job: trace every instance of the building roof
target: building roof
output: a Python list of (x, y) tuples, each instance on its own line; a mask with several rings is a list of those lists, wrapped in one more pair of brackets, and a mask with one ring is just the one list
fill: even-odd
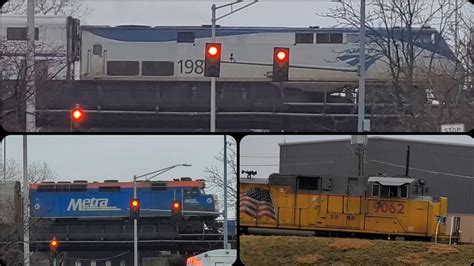
[[(386, 140), (393, 141), (410, 142), (425, 143), (430, 144), (445, 145), (458, 146), (469, 147), (474, 148), (474, 142), (473, 140), (473, 144), (463, 143), (448, 142), (438, 141), (423, 140), (398, 138), (393, 137), (369, 136), (368, 138), (370, 143), (370, 140)], [(324, 140), (308, 141), (298, 142), (293, 142), (279, 143), (279, 146), (286, 146), (306, 144), (313, 144), (333, 142), (342, 142), (349, 141), (352, 139), (348, 138), (347, 138), (342, 139)], [(404, 135), (398, 135), (401, 137)]]

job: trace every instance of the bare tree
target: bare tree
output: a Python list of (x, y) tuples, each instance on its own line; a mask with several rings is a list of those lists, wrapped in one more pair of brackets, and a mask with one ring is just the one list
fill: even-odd
[[(468, 120), (464, 115), (467, 109), (473, 109), (469, 104), (473, 98), (461, 88), (466, 87), (465, 79), (467, 65), (465, 61), (466, 53), (465, 49), (456, 50), (458, 54), (449, 54), (448, 44), (443, 41), (452, 39), (453, 18), (456, 8), (450, 0), (428, 0), (424, 1), (410, 0), (370, 0), (366, 23), (368, 42), (367, 51), (370, 57), (381, 55), (379, 62), (384, 62), (389, 80), (379, 86), (368, 87), (368, 102), (378, 103), (392, 102), (396, 105), (378, 111), (382, 111), (386, 114), (399, 115), (399, 119), (373, 119), (379, 130), (414, 131), (438, 131), (440, 124), (450, 122), (464, 122), (473, 127), (472, 119)], [(358, 28), (360, 23), (359, 7), (355, 5), (353, 1), (343, 1), (334, 8), (321, 15), (335, 19), (340, 26)], [(464, 25), (460, 26), (461, 30), (472, 29), (472, 20), (466, 12), (460, 12)], [(441, 38), (425, 33), (428, 26), (435, 27), (440, 34)], [(433, 104), (435, 99), (440, 104)], [(343, 54), (349, 51), (339, 51)], [(434, 99), (427, 97), (432, 95)]]
[[(227, 138), (228, 141), (227, 146), (227, 182), (227, 191), (228, 195), (227, 204), (231, 210), (235, 208), (237, 201), (237, 175), (238, 177), (236, 154), (237, 156), (236, 141), (232, 138)], [(217, 191), (220, 199), (223, 199), (224, 191), (224, 182), (222, 166), (223, 165), (213, 166), (205, 169), (206, 177), (206, 183), (207, 187), (214, 191)], [(215, 157), (217, 161), (224, 163), (223, 155), (223, 151), (217, 156)]]
[[(28, 175), (30, 183), (36, 183), (45, 181), (50, 180), (56, 180), (56, 173), (51, 169), (47, 163), (43, 162), (33, 161), (35, 162), (30, 163), (28, 167)], [(23, 177), (22, 174), (22, 169), (19, 164), (12, 157), (7, 161), (6, 170), (6, 174), (5, 181), (21, 181)], [(3, 181), (3, 162), (0, 162), (0, 173), (2, 176), (1, 181)]]
[[(79, 0), (37, 0), (35, 4), (35, 14), (38, 15), (68, 16), (72, 16), (77, 18), (81, 18), (87, 15), (90, 10), (83, 5), (83, 1)], [(2, 7), (2, 11), (4, 14), (21, 15), (26, 15), (27, 5), (27, 1), (23, 0), (10, 0)]]

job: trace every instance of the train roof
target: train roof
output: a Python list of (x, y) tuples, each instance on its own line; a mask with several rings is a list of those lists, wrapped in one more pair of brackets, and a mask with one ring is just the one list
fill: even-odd
[(380, 185), (389, 186), (400, 186), (406, 184), (410, 184), (414, 182), (416, 180), (412, 178), (392, 177), (384, 177), (372, 176), (374, 177), (369, 177), (368, 182), (376, 182), (382, 184)]
[[(82, 187), (88, 189), (94, 189), (112, 187), (129, 188), (133, 188), (133, 182), (120, 182), (116, 181), (98, 182), (89, 182), (80, 180), (72, 181), (68, 181), (48, 182), (34, 183), (30, 185), (30, 189), (38, 189), (38, 187), (53, 186), (59, 186)], [(153, 181), (137, 182), (137, 188), (155, 187), (157, 186), (170, 188), (183, 187), (189, 187), (204, 188), (204, 180), (191, 180), (187, 179), (185, 180), (175, 180), (157, 181)]]
[[(46, 26), (59, 25), (65, 25), (68, 18), (67, 16), (45, 16), (35, 15), (35, 24), (38, 25)], [(13, 26), (26, 26), (27, 20), (26, 16), (16, 15), (4, 15), (0, 16), (0, 27)]]

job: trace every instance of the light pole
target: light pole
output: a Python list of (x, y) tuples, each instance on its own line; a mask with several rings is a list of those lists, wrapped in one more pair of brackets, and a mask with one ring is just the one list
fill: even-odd
[[(252, 2), (233, 11), (233, 5), (241, 2), (244, 0), (238, 0), (228, 4), (217, 6), (214, 3), (211, 8), (212, 12), (211, 22), (212, 24), (212, 42), (215, 43), (216, 41), (216, 23), (218, 20), (228, 16), (254, 4), (259, 0), (255, 0)], [(215, 77), (211, 77), (211, 96), (210, 103), (211, 107), (210, 108), (210, 132), (216, 132), (216, 81)], [(229, 6), (231, 7), (231, 12), (228, 13), (216, 18), (216, 10), (227, 7)]]
[[(360, 64), (359, 73), (359, 78), (358, 99), (358, 132), (364, 132), (365, 107), (365, 89), (366, 69), (365, 56), (366, 34), (366, 29), (365, 25), (366, 21), (366, 0), (361, 0), (360, 15), (360, 30), (359, 39), (360, 49), (359, 54), (360, 52), (359, 59)], [(341, 2), (344, 0), (333, 0), (333, 2)]]
[[(133, 181), (133, 196), (136, 200), (137, 196), (137, 185), (144, 182), (148, 181), (163, 173), (180, 166), (184, 166), (187, 167), (192, 165), (190, 164), (177, 164), (172, 166), (171, 166), (161, 169), (145, 174), (138, 176), (134, 176)], [(138, 232), (137, 223), (137, 219), (134, 219), (134, 266), (138, 266), (138, 241), (137, 230)], [(137, 184), (137, 179), (148, 176), (149, 175), (151, 175), (154, 174), (153, 176), (149, 177), (138, 183)]]
[(23, 212), (23, 227), (24, 233), (23, 238), (24, 244), (23, 242), (24, 250), (24, 266), (30, 266), (30, 262), (29, 227), (29, 208), (28, 204), (29, 200), (29, 193), (28, 170), (27, 147), (27, 135), (23, 135), (23, 207), (24, 211)]
[(36, 106), (35, 96), (36, 98), (35, 75), (35, 50), (34, 46), (35, 38), (35, 23), (34, 19), (35, 5), (35, 0), (28, 0), (27, 5), (27, 41), (26, 62), (26, 66), (27, 74), (25, 79), (26, 85), (25, 87), (26, 91), (25, 96), (26, 106), (25, 110), (26, 116), (26, 132), (36, 132), (36, 119), (35, 115), (36, 109), (35, 104)]
[(228, 249), (228, 226), (227, 207), (227, 146), (226, 135), (224, 135), (224, 162), (224, 211), (224, 249)]

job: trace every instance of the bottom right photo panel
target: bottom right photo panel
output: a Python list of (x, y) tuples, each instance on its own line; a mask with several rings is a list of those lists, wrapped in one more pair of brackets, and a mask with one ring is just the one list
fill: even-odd
[(474, 139), (466, 135), (248, 135), (240, 141), (239, 211), (240, 259), (245, 265), (291, 265), (348, 264), (385, 265), (409, 264), (474, 265)]

